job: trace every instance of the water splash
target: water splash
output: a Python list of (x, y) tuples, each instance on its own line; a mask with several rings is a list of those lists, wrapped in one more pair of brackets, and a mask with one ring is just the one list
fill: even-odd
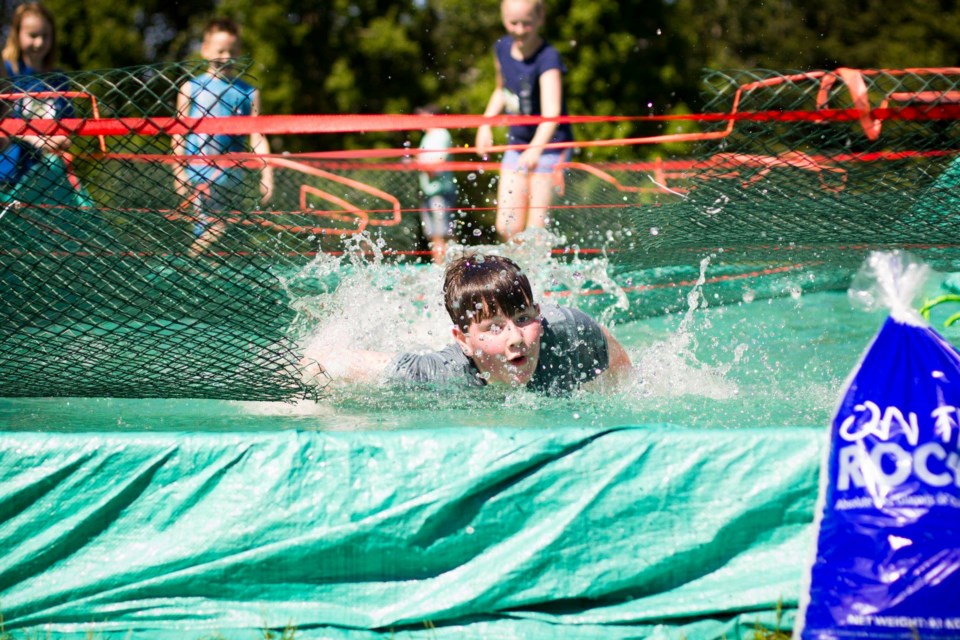
[(402, 350), (442, 348), (450, 338), (449, 322), (442, 304), (442, 271), (432, 265), (417, 266), (392, 264), (384, 261), (381, 245), (368, 236), (359, 236), (346, 242), (343, 256), (319, 255), (285, 283), (296, 316), (290, 327), (290, 334), (301, 347), (305, 360), (321, 361), (332, 377), (348, 377), (363, 364), (361, 354), (382, 354), (388, 356)]
[[(282, 281), (296, 314), (289, 331), (308, 359), (322, 360), (331, 375), (349, 377), (354, 370), (347, 365), (356, 352), (392, 355), (404, 351), (441, 349), (451, 342), (451, 324), (443, 303), (442, 287), (443, 269), (433, 265), (402, 265), (384, 261), (382, 243), (363, 233), (347, 241), (342, 256), (320, 254), (297, 273)], [(585, 288), (607, 294), (614, 300), (608, 312), (628, 307), (626, 294), (607, 273), (607, 260), (603, 257), (584, 260), (575, 250), (556, 258), (553, 249), (565, 243), (565, 239), (543, 229), (530, 229), (509, 243), (493, 245), (451, 245), (447, 254), (448, 262), (467, 252), (506, 256), (517, 262), (529, 276), (537, 301), (576, 306)]]
[(686, 395), (694, 395), (715, 399), (726, 399), (734, 397), (739, 393), (738, 386), (727, 378), (727, 374), (742, 358), (747, 349), (747, 344), (738, 344), (733, 348), (732, 359), (726, 363), (711, 365), (700, 362), (696, 355), (699, 333), (709, 335), (711, 327), (709, 316), (696, 312), (706, 306), (702, 290), (710, 260), (709, 256), (701, 261), (699, 277), (687, 296), (687, 308), (677, 330), (664, 340), (656, 342), (639, 353), (632, 355), (637, 382), (632, 393), (641, 397), (664, 397), (669, 398)]
[[(507, 257), (515, 261), (524, 271), (530, 280), (535, 298), (539, 301), (568, 306), (581, 307), (585, 297), (604, 294), (613, 300), (596, 314), (599, 321), (606, 324), (615, 312), (629, 308), (629, 300), (625, 291), (609, 274), (609, 262), (605, 256), (592, 256), (586, 259), (581, 255), (576, 245), (569, 246), (566, 238), (543, 228), (530, 228), (514, 237), (510, 242), (503, 244), (456, 247), (449, 255), (458, 256), (465, 252), (474, 252)], [(566, 248), (558, 257), (553, 251), (562, 246)]]
[[(632, 359), (637, 381), (609, 395), (583, 390), (564, 398), (548, 398), (518, 390), (489, 387), (465, 392), (459, 389), (419, 389), (375, 384), (334, 384), (318, 404), (297, 407), (298, 428), (404, 429), (436, 427), (440, 414), (444, 425), (528, 427), (636, 425), (667, 422), (700, 427), (807, 425), (826, 421), (833, 407), (832, 389), (841, 382), (876, 327), (851, 311), (845, 295), (805, 294), (797, 298), (788, 295), (757, 301), (750, 296), (729, 305), (712, 305), (707, 273), (715, 268), (715, 259), (704, 259), (694, 284), (684, 291), (686, 303), (679, 314), (651, 316), (611, 328)], [(342, 347), (377, 349), (393, 352), (417, 347), (436, 349), (450, 344), (450, 323), (441, 302), (442, 269), (431, 265), (398, 265), (385, 262), (370, 238), (356, 241), (344, 257), (321, 256), (286, 282), (298, 312), (297, 335), (326, 349)], [(578, 255), (553, 255), (551, 234), (537, 231), (524, 236), (522, 243), (451, 248), (451, 258), (467, 250), (511, 256), (529, 272), (538, 296), (586, 285), (593, 257), (577, 262)], [(571, 295), (555, 299), (562, 304), (584, 303), (588, 298)], [(590, 315), (600, 316), (597, 306), (591, 304)], [(289, 406), (281, 414), (290, 417)]]
[[(442, 268), (432, 265), (400, 265), (386, 262), (376, 241), (366, 235), (350, 240), (342, 257), (321, 255), (285, 282), (297, 313), (293, 333), (307, 356), (321, 353), (325, 365), (344, 391), (337, 399), (362, 411), (382, 403), (394, 410), (422, 403), (422, 397), (409, 398), (381, 388), (374, 393), (370, 384), (359, 386), (344, 384), (342, 379), (351, 377), (351, 363), (357, 359), (356, 352), (374, 352), (390, 356), (401, 351), (441, 349), (451, 342), (450, 322), (442, 302)], [(738, 385), (727, 375), (740, 361), (748, 347), (743, 343), (723, 352), (731, 357), (724, 362), (707, 364), (697, 359), (698, 341), (704, 336), (711, 336), (711, 323), (703, 290), (711, 258), (703, 259), (698, 279), (686, 296), (687, 307), (677, 329), (645, 348), (627, 347), (634, 366), (636, 382), (618, 395), (622, 409), (638, 408), (652, 398), (668, 399), (683, 396), (697, 396), (708, 399), (729, 399), (739, 395)], [(554, 247), (564, 244), (564, 239), (543, 229), (533, 229), (519, 235), (516, 241), (494, 245), (450, 246), (448, 261), (468, 252), (501, 255), (515, 260), (529, 276), (537, 300), (576, 306), (587, 291), (606, 293), (611, 301), (607, 308), (591, 312), (603, 322), (615, 310), (628, 308), (627, 295), (608, 273), (605, 257), (584, 259), (574, 250), (558, 257), (553, 254)], [(546, 399), (526, 397), (523, 393), (495, 400), (521, 409), (539, 406)], [(430, 397), (438, 406), (454, 406), (464, 401), (462, 392), (455, 395)], [(490, 402), (482, 401), (477, 410), (490, 410)], [(573, 400), (587, 407), (593, 400)]]

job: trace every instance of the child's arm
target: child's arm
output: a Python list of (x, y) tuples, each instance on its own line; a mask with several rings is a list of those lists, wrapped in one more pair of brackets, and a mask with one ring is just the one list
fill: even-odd
[[(560, 115), (562, 102), (562, 79), (560, 69), (551, 69), (540, 75), (539, 83), (541, 102), (541, 116), (546, 117), (556, 117)], [(538, 126), (528, 148), (524, 150), (519, 159), (519, 166), (532, 171), (536, 168), (543, 151), (543, 145), (549, 143), (557, 128), (557, 122), (542, 122)]]
[[(54, 99), (44, 98), (34, 103), (27, 109), (31, 111), (32, 117), (41, 118), (53, 118), (58, 120), (62, 117), (72, 117), (73, 113), (65, 98), (58, 98)], [(58, 152), (67, 150), (71, 143), (71, 138), (67, 135), (24, 135), (17, 138), (40, 151)], [(46, 85), (41, 85), (35, 88), (49, 91), (62, 90), (66, 88), (61, 82), (53, 81)]]
[(363, 350), (328, 348), (324, 348), (321, 355), (320, 350), (308, 346), (304, 352), (304, 357), (301, 361), (301, 366), (306, 378), (319, 378), (322, 373), (326, 373), (331, 379), (350, 382), (373, 382), (379, 379), (395, 355), (387, 353)]
[(29, 135), (25, 136), (19, 136), (19, 139), (29, 144), (40, 151), (49, 151), (53, 152), (66, 150), (70, 145), (71, 140), (69, 136), (62, 135), (52, 136), (44, 136)]
[[(273, 167), (269, 164), (265, 162), (261, 172), (261, 181), (260, 188), (262, 196), (262, 202), (267, 202), (270, 198), (274, 189), (274, 180)], [(249, 142), (252, 152), (261, 156), (265, 156), (270, 154), (269, 142), (266, 136), (260, 133), (255, 132), (250, 134)], [(260, 115), (260, 94), (257, 90), (253, 96), (253, 102), (251, 111), (251, 115), (255, 116)]]
[(601, 327), (601, 331), (606, 339), (608, 352), (608, 367), (596, 378), (585, 386), (589, 388), (609, 389), (617, 387), (630, 379), (632, 372), (632, 364), (626, 351), (623, 347), (609, 332), (606, 328)]
[[(489, 100), (483, 115), (488, 117), (498, 115), (504, 110), (504, 100), (502, 88), (503, 82), (502, 74), (499, 62), (495, 56), (496, 80), (496, 86)], [(486, 155), (487, 151), (493, 144), (493, 137), (491, 125), (480, 125), (477, 131), (476, 142), (476, 148), (479, 155)]]
[[(174, 181), (174, 185), (177, 192), (184, 199), (189, 198), (191, 194), (191, 189), (187, 174), (185, 163), (176, 160), (173, 165)], [(190, 99), (187, 93), (187, 89), (186, 84), (182, 85), (177, 97), (177, 103), (176, 118), (185, 117), (189, 114), (190, 106)], [(181, 135), (171, 135), (172, 151), (175, 156), (181, 156), (185, 154), (185, 136)]]

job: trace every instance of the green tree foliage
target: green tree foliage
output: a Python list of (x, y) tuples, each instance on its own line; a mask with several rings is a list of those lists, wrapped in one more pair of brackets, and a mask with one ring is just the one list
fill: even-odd
[(85, 0), (81, 2), (70, 2), (66, 0), (43, 0), (57, 18), (61, 65), (68, 69), (97, 69), (135, 65), (180, 58), (189, 49), (190, 25), (200, 15), (209, 15), (215, 8), (215, 0), (192, 0), (188, 2), (165, 2), (161, 0), (142, 0), (130, 3), (111, 0)]
[[(262, 91), (265, 113), (410, 113), (418, 105), (433, 101), (450, 113), (481, 113), (494, 84), (492, 44), (502, 33), (498, 0), (198, 0), (187, 2), (92, 0), (45, 0), (59, 18), (64, 68), (100, 68), (182, 59), (196, 52), (203, 24), (214, 14), (231, 15), (243, 25), (245, 49), (256, 62), (252, 72)], [(839, 66), (892, 68), (954, 65), (960, 58), (960, 3), (955, 0), (856, 0), (839, 4), (831, 0), (718, 0), (712, 3), (695, 0), (548, 0), (544, 36), (560, 50), (569, 69), (564, 86), (571, 114), (638, 115), (700, 111), (700, 79), (703, 68), (831, 69)], [(359, 146), (399, 146), (405, 134), (359, 134), (345, 138), (327, 136), (277, 141), (290, 151)], [(676, 126), (661, 129), (642, 123), (611, 123), (577, 127), (578, 137), (604, 139), (652, 135), (678, 130)], [(600, 147), (583, 151), (587, 158), (609, 157), (611, 150)], [(472, 143), (473, 131), (455, 131), (457, 143)]]
[(911, 2), (898, 2), (894, 0), (857, 0), (839, 3), (828, 0), (768, 0), (762, 3), (749, 0), (718, 0), (714, 3), (705, 3), (694, 0), (676, 0), (673, 25), (694, 34), (690, 44), (695, 57), (715, 68), (753, 67), (788, 70), (831, 69), (842, 66), (864, 68), (895, 68), (954, 65), (960, 57), (960, 4), (954, 0), (915, 0)]

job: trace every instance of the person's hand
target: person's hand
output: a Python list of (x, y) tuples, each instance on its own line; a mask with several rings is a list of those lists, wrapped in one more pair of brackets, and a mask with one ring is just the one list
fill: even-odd
[(522, 170), (529, 172), (534, 172), (538, 165), (543, 151), (543, 147), (529, 147), (520, 154), (518, 161), (518, 167)]
[(477, 153), (486, 159), (488, 151), (493, 144), (493, 136), (491, 127), (488, 125), (482, 125), (477, 129), (476, 144), (475, 144)]

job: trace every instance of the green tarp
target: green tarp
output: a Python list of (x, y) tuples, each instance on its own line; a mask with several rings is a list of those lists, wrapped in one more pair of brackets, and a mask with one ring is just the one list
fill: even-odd
[(296, 638), (748, 638), (758, 625), (776, 627), (778, 602), (786, 609), (780, 624), (789, 630), (810, 548), (819, 462), (826, 431), (812, 428), (702, 429), (664, 425), (607, 429), (559, 426), (549, 429), (443, 428), (393, 432), (127, 433), (0, 432), (0, 608), (7, 633), (43, 637), (253, 638), (264, 629), (296, 628)]

